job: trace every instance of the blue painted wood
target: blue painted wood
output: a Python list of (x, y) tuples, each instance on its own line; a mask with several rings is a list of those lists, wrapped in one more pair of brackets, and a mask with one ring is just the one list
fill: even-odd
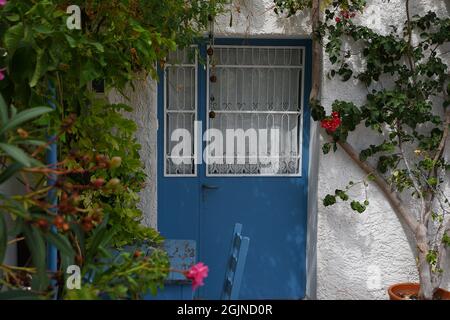
[[(302, 46), (306, 49), (304, 71), (305, 86), (302, 95), (304, 108), (303, 112), (302, 153), (302, 177), (206, 177), (206, 164), (198, 165), (198, 177), (164, 177), (164, 150), (164, 112), (163, 108), (164, 90), (163, 86), (164, 76), (160, 70), (160, 83), (158, 89), (158, 117), (159, 121), (158, 144), (158, 228), (166, 238), (178, 238), (191, 239), (196, 240), (199, 260), (208, 265), (210, 272), (204, 286), (198, 290), (197, 297), (201, 299), (220, 299), (223, 287), (223, 276), (226, 271), (229, 248), (228, 237), (237, 220), (246, 225), (246, 233), (252, 240), (252, 248), (248, 253), (240, 294), (240, 299), (299, 299), (304, 297), (306, 281), (306, 237), (310, 126), (309, 94), (311, 87), (311, 39), (215, 39), (217, 45)], [(206, 68), (198, 67), (198, 117), (205, 125), (206, 121)], [(202, 190), (201, 184), (218, 186), (215, 190)], [(206, 45), (200, 45), (200, 54), (206, 58)]]
[[(171, 272), (165, 282), (163, 289), (159, 290), (156, 296), (149, 294), (145, 295), (144, 300), (192, 300), (194, 295), (193, 294), (192, 285), (191, 281), (186, 279), (180, 272)], [(167, 252), (170, 260), (171, 269), (178, 270), (188, 270), (196, 261), (196, 242), (192, 240), (165, 240), (164, 244), (164, 248)]]
[(250, 239), (247, 237), (242, 236), (241, 232), (242, 230), (242, 224), (237, 223), (235, 226), (233, 233), (229, 258), (229, 263), (227, 267), (227, 271), (225, 277), (225, 281), (222, 296), (222, 300), (235, 300), (239, 299), (239, 294), (248, 251)]

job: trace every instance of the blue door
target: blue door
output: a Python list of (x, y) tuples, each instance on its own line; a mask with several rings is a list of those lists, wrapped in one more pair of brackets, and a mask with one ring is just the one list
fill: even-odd
[(306, 235), (309, 137), (309, 118), (308, 99), (310, 87), (310, 40), (272, 40), (224, 39), (216, 40), (210, 51), (202, 44), (193, 50), (189, 49), (175, 53), (169, 59), (164, 71), (160, 72), (158, 119), (160, 124), (158, 136), (158, 227), (164, 237), (174, 239), (191, 239), (196, 240), (199, 260), (210, 266), (210, 274), (202, 288), (196, 293), (199, 299), (219, 299), (222, 291), (234, 224), (243, 223), (243, 233), (251, 239), (240, 295), (240, 299), (298, 299), (304, 297), (306, 276)]

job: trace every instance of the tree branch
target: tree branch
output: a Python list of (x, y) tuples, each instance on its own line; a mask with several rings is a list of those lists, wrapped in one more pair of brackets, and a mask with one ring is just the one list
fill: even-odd
[(445, 113), (444, 128), (443, 135), (441, 139), (440, 143), (436, 152), (434, 159), (435, 164), (438, 160), (442, 155), (445, 148), (446, 142), (449, 134), (450, 118), (450, 108), (448, 108)]
[(318, 30), (320, 22), (320, 0), (313, 0), (312, 5), (311, 13), (312, 27), (312, 86), (310, 94), (310, 101), (313, 105), (318, 99), (320, 90), (321, 82), (321, 64), (323, 53), (322, 48), (319, 37), (315, 34), (319, 31)]
[(413, 186), (417, 193), (420, 198), (421, 204), (420, 218), (422, 223), (426, 223), (425, 222), (428, 206), (425, 205), (425, 202), (422, 191), (419, 186), (417, 182), (416, 178), (412, 172), (409, 162), (403, 148), (403, 141), (401, 135), (401, 129), (399, 124), (397, 120), (397, 127), (398, 147), (399, 149), (403, 160), (405, 164), (407, 172), (413, 184)]
[(338, 143), (341, 147), (347, 154), (365, 173), (373, 175), (375, 184), (379, 187), (388, 200), (393, 209), (399, 217), (403, 218), (403, 219), (407, 224), (411, 231), (415, 232), (419, 224), (418, 223), (410, 211), (406, 210), (404, 206), (397, 193), (393, 192), (388, 184), (385, 179), (380, 176), (376, 173), (376, 169), (366, 162), (360, 161), (358, 154), (351, 145), (346, 142), (338, 141)]

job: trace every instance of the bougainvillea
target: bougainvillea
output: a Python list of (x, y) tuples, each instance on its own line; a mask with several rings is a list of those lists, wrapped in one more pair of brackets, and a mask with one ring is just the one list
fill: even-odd
[[(314, 44), (322, 45), (332, 66), (326, 76), (346, 82), (350, 80), (366, 87), (368, 93), (365, 100), (359, 106), (351, 101), (336, 100), (331, 104), (332, 111), (339, 114), (341, 122), (333, 124), (333, 116), (327, 118), (325, 108), (318, 100), (317, 89), (311, 98), (312, 116), (326, 129), (324, 135), (327, 140), (322, 149), (327, 154), (331, 149), (344, 151), (356, 165), (364, 171), (365, 177), (359, 182), (350, 181), (347, 186), (325, 196), (322, 203), (326, 206), (335, 205), (338, 201), (349, 202), (352, 210), (363, 214), (369, 204), (366, 193), (366, 199), (352, 199), (348, 190), (360, 187), (366, 188), (370, 182), (375, 183), (391, 205), (393, 210), (414, 235), (415, 246), (417, 250), (417, 263), (421, 285), (420, 298), (431, 299), (439, 286), (444, 272), (446, 252), (450, 246), (450, 213), (448, 190), (446, 186), (450, 165), (447, 157), (450, 120), (450, 87), (449, 60), (444, 49), (450, 42), (450, 19), (435, 12), (428, 12), (421, 15), (411, 15), (409, 0), (405, 1), (406, 22), (399, 26), (390, 25), (390, 31), (386, 34), (357, 23), (353, 18), (364, 11), (365, 0), (324, 1), (324, 21), (320, 22), (318, 1), (292, 0), (275, 1), (279, 12), (286, 11), (291, 15), (312, 4), (314, 25)], [(366, 146), (358, 152), (351, 144), (351, 137), (356, 131), (359, 138), (359, 144), (366, 142)], [(318, 88), (318, 76), (312, 88)], [(321, 51), (315, 50), (316, 57)]]

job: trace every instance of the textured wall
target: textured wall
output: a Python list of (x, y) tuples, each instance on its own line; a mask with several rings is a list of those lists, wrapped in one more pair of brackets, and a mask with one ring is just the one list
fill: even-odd
[[(413, 253), (407, 234), (384, 198), (374, 186), (370, 186), (368, 191), (371, 204), (366, 212), (360, 215), (350, 210), (347, 204), (339, 204), (327, 208), (323, 207), (321, 199), (328, 193), (346, 184), (350, 180), (358, 181), (363, 177), (363, 173), (351, 163), (348, 157), (339, 151), (334, 155), (322, 156), (314, 139), (311, 149), (311, 165), (308, 248), (308, 296), (314, 298), (316, 294), (315, 285), (315, 269), (317, 263), (317, 298), (322, 299), (386, 299), (385, 288), (392, 283), (417, 279)], [(277, 17), (273, 12), (273, 0), (234, 0), (233, 17), (228, 14), (220, 18), (215, 29), (216, 36), (245, 37), (307, 37), (310, 33), (310, 21), (307, 16), (301, 15), (287, 19)], [(148, 225), (156, 225), (156, 84), (152, 81), (143, 81), (136, 84), (136, 93), (130, 93), (131, 99), (129, 103), (135, 107), (135, 112), (129, 116), (137, 121), (139, 128), (138, 138), (143, 146), (142, 155), (149, 175), (148, 184), (142, 195), (142, 205)], [(390, 24), (402, 23), (405, 19), (404, 0), (369, 0), (369, 6), (360, 21), (386, 33)], [(324, 105), (329, 106), (334, 99), (348, 99), (358, 103), (364, 99), (365, 89), (353, 82), (343, 83), (337, 80), (328, 80), (324, 75), (322, 93)], [(450, 1), (411, 0), (412, 14), (434, 9), (441, 14), (449, 14)], [(317, 137), (314, 124), (311, 133), (312, 140)], [(361, 141), (351, 140), (356, 148), (362, 145)], [(329, 63), (325, 59), (324, 74), (329, 70)], [(118, 94), (112, 94), (111, 98), (120, 102)], [(317, 212), (318, 211), (318, 229), (316, 233)], [(317, 238), (317, 262), (315, 259)], [(315, 171), (318, 164), (319, 174)], [(319, 190), (316, 198), (317, 185)]]
[[(348, 157), (340, 151), (336, 154), (322, 155), (320, 160), (319, 187), (318, 256), (318, 299), (386, 299), (385, 288), (394, 283), (404, 281), (417, 281), (417, 273), (413, 254), (415, 250), (408, 241), (408, 235), (387, 203), (375, 186), (369, 186), (368, 195), (371, 202), (367, 211), (360, 215), (352, 211), (347, 204), (339, 204), (325, 208), (320, 200), (328, 193), (334, 193), (335, 189), (345, 186), (349, 180), (357, 181), (363, 178), (363, 172), (352, 165)], [(406, 19), (404, 0), (391, 0), (389, 4), (382, 0), (371, 0), (364, 16), (354, 20), (383, 32), (389, 31), (388, 26), (394, 24), (402, 24)], [(344, 83), (337, 80), (328, 80), (324, 75), (322, 92), (323, 104), (329, 107), (334, 99), (346, 99), (359, 103), (365, 96), (365, 89), (351, 81)], [(450, 1), (442, 1), (410, 0), (411, 15), (434, 9), (441, 15), (449, 15)], [(351, 142), (356, 148), (361, 147), (369, 137), (355, 133)], [(325, 59), (324, 74), (329, 70), (329, 62)]]

